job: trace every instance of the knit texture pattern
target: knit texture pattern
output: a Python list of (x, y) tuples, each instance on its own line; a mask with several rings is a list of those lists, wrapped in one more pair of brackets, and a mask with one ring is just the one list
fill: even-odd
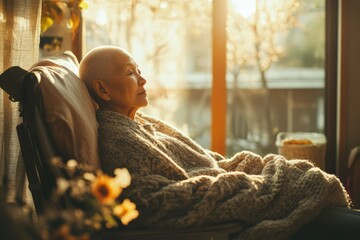
[(105, 173), (112, 174), (115, 168), (127, 168), (132, 176), (131, 185), (121, 194), (135, 202), (140, 212), (139, 218), (132, 222), (129, 226), (138, 227), (163, 228), (180, 228), (230, 222), (238, 222), (244, 225), (244, 231), (239, 235), (239, 239), (286, 239), (315, 217), (327, 206), (331, 205), (336, 206), (349, 207), (350, 203), (349, 197), (338, 178), (321, 170), (306, 160), (288, 160), (280, 155), (270, 154), (263, 157), (248, 151), (239, 152), (230, 158), (226, 158), (212, 151), (205, 149), (173, 127), (160, 120), (138, 112), (134, 120), (115, 112), (103, 110), (98, 110), (97, 117), (99, 124), (99, 149), (102, 168)]

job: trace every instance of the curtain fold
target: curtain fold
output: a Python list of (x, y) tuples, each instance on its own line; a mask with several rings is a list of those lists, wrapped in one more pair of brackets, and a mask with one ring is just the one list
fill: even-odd
[[(1, 73), (11, 66), (19, 66), (25, 69), (29, 68), (38, 60), (39, 52), (41, 5), (42, 0), (1, 0), (0, 5), (0, 71)], [(31, 202), (31, 196), (27, 187), (24, 168), (21, 157), (19, 144), (16, 131), (16, 127), (20, 120), (17, 103), (10, 102), (6, 93), (0, 90), (0, 190), (1, 198), (8, 202), (14, 202), (16, 198), (20, 198), (28, 203)]]

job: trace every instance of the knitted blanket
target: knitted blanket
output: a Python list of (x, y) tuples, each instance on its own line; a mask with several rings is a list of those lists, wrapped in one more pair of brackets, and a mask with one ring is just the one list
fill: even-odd
[(166, 228), (179, 228), (237, 221), (241, 223), (247, 228), (240, 235), (240, 239), (285, 239), (319, 214), (321, 210), (330, 205), (348, 207), (350, 203), (347, 193), (337, 177), (321, 170), (306, 160), (288, 160), (279, 155), (271, 154), (263, 157), (248, 151), (241, 152), (228, 159), (216, 153), (203, 148), (176, 129), (159, 120), (138, 112), (134, 120), (115, 112), (98, 110), (97, 115), (99, 126), (99, 149), (102, 168), (107, 174), (112, 174), (114, 168), (123, 167), (128, 169), (132, 177), (132, 184), (123, 192), (122, 197), (128, 197), (135, 202), (140, 212), (139, 218), (130, 224), (137, 227)]

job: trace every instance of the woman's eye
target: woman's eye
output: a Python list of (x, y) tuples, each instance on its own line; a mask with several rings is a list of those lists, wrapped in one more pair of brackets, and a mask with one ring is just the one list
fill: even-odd
[(127, 74), (128, 75), (132, 75), (133, 73), (132, 69), (131, 71), (130, 69)]
[(141, 74), (141, 70), (139, 68), (137, 71), (140, 76)]

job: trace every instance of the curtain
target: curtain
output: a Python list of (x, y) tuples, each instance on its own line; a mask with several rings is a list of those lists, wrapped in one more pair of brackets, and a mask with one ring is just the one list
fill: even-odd
[[(11, 66), (19, 66), (25, 69), (29, 68), (38, 60), (39, 50), (40, 28), (41, 0), (1, 0), (0, 5), (0, 71), (1, 73)], [(28, 190), (23, 163), (21, 157), (19, 144), (16, 131), (16, 127), (20, 120), (17, 103), (10, 102), (6, 93), (0, 90), (0, 192), (2, 200), (9, 202), (13, 202), (18, 198), (31, 203), (31, 195)]]

